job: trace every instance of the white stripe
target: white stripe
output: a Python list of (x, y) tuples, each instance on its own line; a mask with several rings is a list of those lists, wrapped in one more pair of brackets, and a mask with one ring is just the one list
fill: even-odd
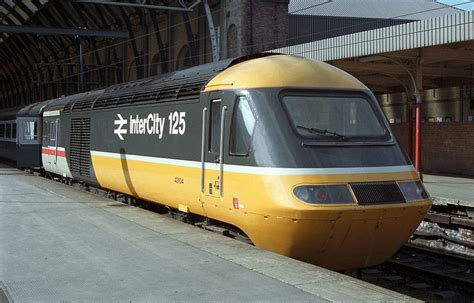
[[(346, 174), (388, 173), (411, 172), (416, 171), (412, 165), (396, 166), (370, 167), (335, 168), (289, 168), (267, 167), (260, 167), (224, 164), (224, 170), (230, 172), (266, 175), (323, 175)], [(91, 156), (96, 156), (139, 161), (153, 163), (172, 165), (186, 167), (197, 168), (201, 168), (201, 162), (197, 161), (182, 160), (165, 158), (152, 157), (126, 154), (113, 153), (97, 151), (91, 151)], [(219, 170), (219, 164), (205, 162), (205, 169), (215, 170)]]
[(60, 115), (60, 110), (55, 110), (53, 111), (46, 111), (43, 113), (43, 117), (56, 116)]
[[(56, 147), (54, 146), (50, 146), (44, 147), (44, 146), (42, 147), (48, 149), (52, 150), (56, 150)], [(63, 147), (57, 147), (57, 150), (60, 151), (65, 151), (65, 148)]]

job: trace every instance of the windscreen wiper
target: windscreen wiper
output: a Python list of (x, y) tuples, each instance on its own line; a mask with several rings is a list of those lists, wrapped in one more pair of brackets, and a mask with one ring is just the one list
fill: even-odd
[(297, 128), (303, 129), (308, 131), (312, 133), (320, 134), (325, 135), (330, 135), (336, 137), (340, 139), (344, 139), (347, 138), (347, 137), (341, 134), (322, 129), (310, 127), (300, 126), (301, 125), (296, 125)]

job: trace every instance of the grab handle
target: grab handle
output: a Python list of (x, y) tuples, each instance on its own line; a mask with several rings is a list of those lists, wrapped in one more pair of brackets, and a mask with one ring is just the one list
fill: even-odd
[(219, 181), (220, 185), (219, 187), (220, 193), (220, 197), (223, 197), (223, 181), (224, 161), (224, 138), (225, 118), (225, 113), (227, 109), (227, 105), (222, 108), (221, 115), (220, 138), (219, 160), (219, 170), (220, 172), (219, 177)]

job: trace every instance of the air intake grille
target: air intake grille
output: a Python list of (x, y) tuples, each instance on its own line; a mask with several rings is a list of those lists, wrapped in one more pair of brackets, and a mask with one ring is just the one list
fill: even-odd
[(70, 161), (71, 171), (74, 175), (85, 176), (90, 177), (90, 118), (83, 118), (81, 119), (72, 119), (71, 130), (71, 146)]
[(360, 205), (372, 205), (381, 204), (400, 203), (404, 203), (405, 201), (401, 192), (398, 186), (395, 182), (372, 182), (368, 183), (351, 183), (352, 189)]
[(63, 111), (64, 113), (70, 111), (74, 102), (75, 101), (70, 101), (64, 106)]
[[(207, 82), (210, 76), (206, 76), (204, 77), (198, 77), (194, 80), (187, 79), (175, 80), (137, 88), (132, 87), (127, 90), (121, 90), (117, 91), (113, 90), (105, 93), (92, 104), (92, 109), (96, 109), (112, 107), (128, 106), (138, 104), (151, 104), (164, 102), (181, 101), (185, 101), (191, 98), (199, 98), (200, 91)], [(84, 105), (88, 108), (89, 104)], [(74, 109), (78, 106), (76, 103)]]

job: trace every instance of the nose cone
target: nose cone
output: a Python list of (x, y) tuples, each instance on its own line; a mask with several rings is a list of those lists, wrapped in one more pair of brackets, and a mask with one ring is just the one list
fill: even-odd
[[(389, 205), (380, 205), (364, 207), (340, 208), (335, 207), (327, 208), (322, 207), (311, 211), (313, 219), (298, 219), (288, 220), (286, 228), (291, 231), (272, 238), (272, 241), (263, 241), (255, 245), (313, 264), (334, 270), (344, 270), (371, 266), (379, 264), (390, 258), (409, 238), (427, 213), (431, 204), (430, 199), (420, 202)], [(285, 229), (275, 227), (275, 230), (283, 231)]]

